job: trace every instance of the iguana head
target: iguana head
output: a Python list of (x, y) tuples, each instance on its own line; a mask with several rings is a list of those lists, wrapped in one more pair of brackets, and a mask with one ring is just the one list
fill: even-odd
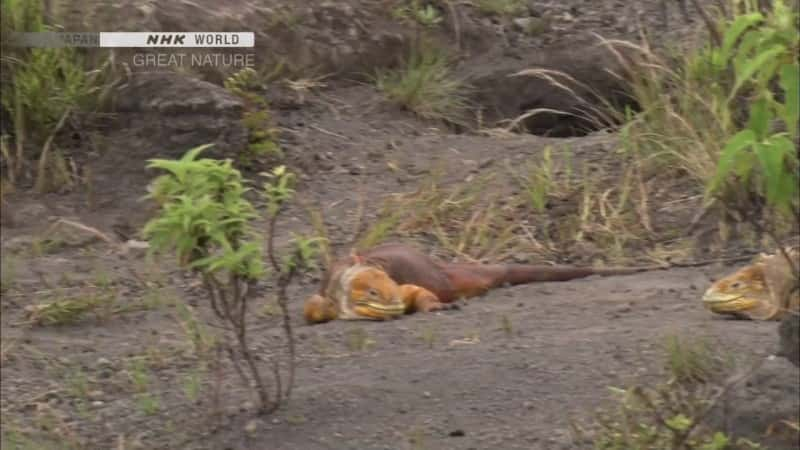
[(750, 318), (753, 313), (759, 316), (770, 315), (770, 293), (764, 277), (764, 269), (762, 261), (758, 261), (753, 264), (745, 267), (715, 282), (704, 294), (702, 300), (705, 306), (714, 313)]
[[(712, 312), (757, 320), (766, 320), (779, 319), (783, 312), (796, 307), (795, 302), (796, 293), (786, 292), (793, 280), (789, 265), (785, 258), (781, 254), (771, 255), (761, 254), (751, 265), (744, 267), (714, 283), (704, 294), (702, 300), (704, 305)], [(792, 257), (796, 257), (796, 253), (791, 253)]]
[(350, 268), (343, 274), (341, 284), (343, 292), (339, 299), (340, 319), (352, 319), (365, 318), (381, 320), (393, 318), (403, 314), (405, 309), (400, 293), (399, 285), (392, 280), (384, 271), (378, 268), (358, 264)]
[(401, 297), (399, 285), (390, 278), (387, 273), (379, 268), (361, 263), (357, 263), (349, 267), (333, 272), (323, 294), (314, 295), (306, 302), (304, 313), (306, 320), (313, 323), (325, 322), (336, 318), (349, 320), (362, 319), (383, 320), (395, 318), (405, 313), (405, 306)]

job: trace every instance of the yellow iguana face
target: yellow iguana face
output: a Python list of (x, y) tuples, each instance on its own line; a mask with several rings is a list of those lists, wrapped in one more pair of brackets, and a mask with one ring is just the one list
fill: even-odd
[[(800, 266), (800, 251), (793, 248), (786, 248), (784, 252), (771, 255), (762, 254), (751, 264), (716, 282), (707, 290), (703, 297), (703, 304), (714, 313), (727, 314), (755, 320), (780, 320), (786, 313), (800, 314), (800, 285), (798, 285), (798, 274), (792, 272), (791, 268)], [(790, 258), (792, 264), (787, 260), (785, 254)]]
[(384, 320), (394, 318), (405, 313), (405, 305), (400, 295), (401, 291), (399, 285), (392, 280), (384, 271), (377, 268), (364, 266), (354, 266), (346, 271), (342, 276), (342, 286), (344, 294), (338, 299), (340, 318), (345, 319), (355, 319), (364, 318), (378, 320)]
[(715, 282), (705, 293), (702, 299), (703, 303), (710, 311), (720, 314), (725, 314), (747, 318), (765, 319), (772, 307), (771, 295), (764, 276), (763, 264), (757, 261), (755, 264), (745, 267)]

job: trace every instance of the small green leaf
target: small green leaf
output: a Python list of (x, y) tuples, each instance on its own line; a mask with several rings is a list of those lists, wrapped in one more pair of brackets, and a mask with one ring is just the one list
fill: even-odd
[(724, 434), (720, 432), (715, 432), (710, 442), (704, 444), (701, 448), (701, 450), (723, 450), (727, 449), (730, 443), (730, 439)]
[(721, 61), (723, 64), (727, 62), (734, 47), (742, 34), (749, 28), (764, 19), (760, 13), (752, 13), (738, 16), (729, 26), (724, 37), (720, 52)]
[(760, 53), (755, 57), (746, 61), (741, 67), (737, 67), (736, 82), (729, 95), (728, 102), (731, 102), (736, 96), (744, 84), (752, 79), (755, 73), (768, 61), (787, 51), (786, 47), (783, 45), (776, 45)]
[[(791, 203), (798, 190), (797, 184), (798, 180), (796, 164), (786, 164), (789, 160), (796, 159), (793, 142), (784, 136), (777, 136), (765, 143), (756, 145), (755, 150), (764, 173), (767, 201), (772, 205), (781, 209), (790, 209)], [(790, 166), (796, 166), (793, 171)]]
[(756, 136), (752, 129), (744, 129), (732, 137), (728, 142), (722, 151), (718, 162), (716, 175), (712, 178), (709, 188), (710, 191), (716, 191), (720, 186), (722, 181), (731, 174), (737, 162), (740, 158), (741, 153), (756, 142)]
[(198, 155), (208, 148), (212, 147), (214, 144), (208, 143), (210, 144), (204, 144), (189, 150), (181, 159), (180, 161), (185, 163), (195, 161)]
[(780, 69), (780, 84), (785, 94), (783, 113), (783, 119), (791, 136), (795, 137), (797, 133), (798, 122), (800, 118), (800, 67), (796, 62), (792, 64), (784, 64)]
[(766, 138), (769, 131), (770, 122), (772, 118), (768, 107), (768, 103), (766, 99), (762, 98), (754, 102), (751, 106), (748, 127), (751, 130), (755, 133), (755, 139), (759, 141), (763, 140)]
[(671, 418), (665, 420), (665, 424), (674, 430), (681, 431), (687, 430), (691, 426), (692, 422), (689, 418), (682, 414), (679, 414)]

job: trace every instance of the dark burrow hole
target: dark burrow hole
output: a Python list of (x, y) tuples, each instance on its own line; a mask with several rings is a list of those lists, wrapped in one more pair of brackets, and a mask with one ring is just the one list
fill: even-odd
[(531, 134), (546, 137), (563, 138), (584, 136), (600, 130), (616, 130), (622, 123), (626, 109), (632, 112), (638, 111), (638, 105), (623, 91), (607, 91), (608, 95), (603, 98), (598, 98), (587, 93), (582, 93), (582, 98), (578, 99), (569, 94), (560, 92), (551, 88), (542, 86), (538, 81), (531, 80), (529, 86), (521, 86), (513, 98), (500, 87), (498, 91), (482, 94), (483, 100), (482, 106), (483, 126), (507, 128), (514, 132)]
[(612, 54), (598, 46), (589, 46), (582, 49), (555, 51), (534, 56), (526, 61), (518, 61), (472, 77), (470, 83), (474, 87), (473, 103), (481, 109), (481, 127), (506, 127), (513, 122), (516, 126), (511, 131), (550, 137), (570, 137), (583, 136), (599, 130), (617, 128), (625, 117), (627, 111), (636, 111), (638, 106), (630, 94), (630, 85), (625, 76), (634, 66), (633, 59), (618, 53)]

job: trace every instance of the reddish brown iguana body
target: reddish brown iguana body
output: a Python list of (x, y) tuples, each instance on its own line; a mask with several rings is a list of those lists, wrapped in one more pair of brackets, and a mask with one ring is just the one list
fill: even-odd
[(491, 289), (501, 286), (550, 281), (566, 281), (596, 275), (622, 275), (657, 269), (661, 267), (621, 268), (599, 268), (511, 264), (485, 264), (451, 263), (435, 260), (413, 248), (402, 244), (386, 244), (352, 254), (334, 263), (322, 283), (320, 291), (306, 301), (304, 312), (306, 320), (311, 323), (320, 323), (335, 319), (388, 319), (407, 313), (418, 311), (426, 312), (444, 309), (455, 300), (482, 295)]

